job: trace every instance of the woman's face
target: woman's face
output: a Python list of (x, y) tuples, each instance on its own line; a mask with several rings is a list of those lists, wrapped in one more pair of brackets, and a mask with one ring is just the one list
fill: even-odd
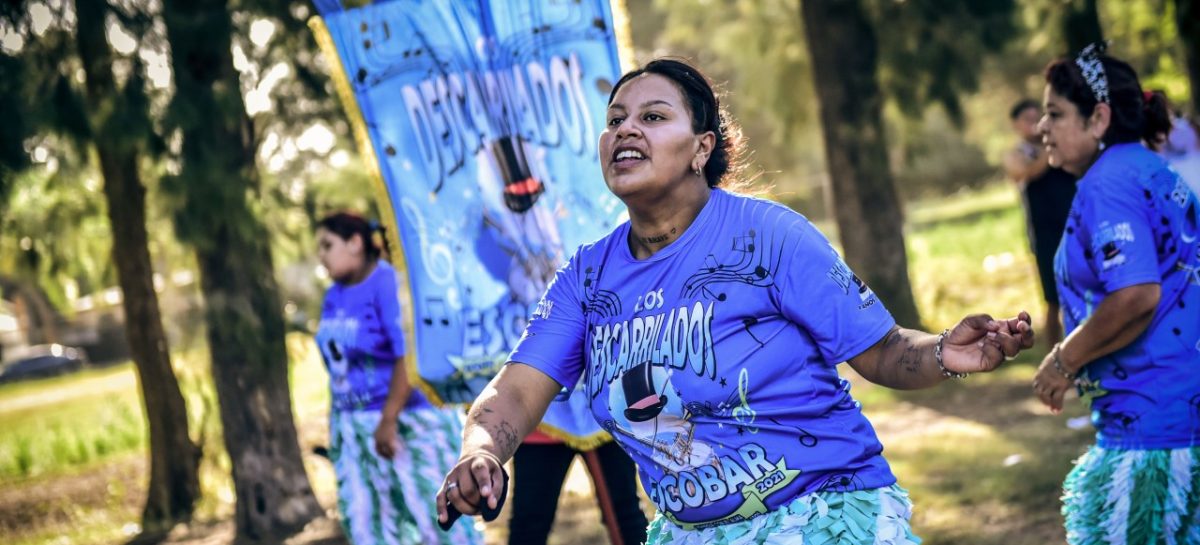
[(1081, 176), (1096, 158), (1099, 148), (1100, 137), (1104, 133), (1096, 134), (1097, 126), (1082, 116), (1074, 103), (1054, 91), (1051, 86), (1046, 85), (1044, 95), (1044, 114), (1038, 125), (1050, 164), (1077, 176)]
[(618, 90), (607, 110), (606, 127), (599, 139), (599, 150), (604, 178), (611, 192), (623, 200), (634, 195), (661, 196), (688, 178), (697, 183), (705, 183), (703, 177), (696, 176), (692, 165), (705, 165), (714, 138), (710, 131), (699, 135), (693, 133), (692, 120), (683, 95), (673, 82), (658, 74), (642, 74), (627, 82)]
[(361, 237), (356, 234), (351, 236), (350, 240), (343, 239), (335, 233), (324, 228), (318, 228), (316, 232), (317, 244), (317, 257), (320, 262), (334, 280), (341, 281), (352, 277), (363, 266), (365, 262)]

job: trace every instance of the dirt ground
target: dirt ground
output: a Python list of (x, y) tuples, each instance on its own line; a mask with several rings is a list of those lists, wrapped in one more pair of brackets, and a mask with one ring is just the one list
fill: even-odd
[[(138, 455), (73, 474), (33, 480), (0, 487), (0, 536), (5, 543), (28, 542), (34, 535), (52, 535), (62, 529), (98, 520), (131, 521), (116, 524), (122, 531), (88, 538), (37, 540), (46, 545), (106, 545), (122, 543), (135, 534), (144, 483), (145, 461)], [(921, 393), (888, 403), (888, 415), (870, 414), (885, 445), (890, 449), (919, 441), (917, 435), (953, 422), (972, 421), (1003, 431), (1027, 426), (1033, 410), (1024, 384), (1014, 382), (988, 387)], [(607, 543), (586, 473), (576, 464), (564, 489), (550, 543), (554, 545)], [(1056, 514), (1057, 498), (1048, 497), (1035, 513), (1045, 512), (1045, 517), (1028, 515), (1001, 501), (973, 505), (970, 512), (1003, 535), (1021, 536), (1020, 543), (1062, 543), (1061, 521)], [(335, 500), (326, 461), (309, 454), (310, 473), (319, 499), (328, 514), (287, 542), (292, 545), (340, 545), (346, 543), (336, 522)], [(166, 545), (226, 545), (233, 540), (233, 522), (226, 520), (201, 520), (171, 533)], [(953, 523), (939, 522), (933, 506), (918, 503), (913, 523), (918, 529)], [(306, 452), (323, 441), (323, 423), (317, 422), (301, 427), (301, 442)], [(484, 527), (488, 545), (505, 544), (507, 511), (499, 520)], [(944, 536), (929, 543), (961, 542), (953, 537), (948, 542)], [(918, 480), (902, 474), (901, 480)], [(649, 502), (643, 502), (650, 517)]]
[[(143, 499), (146, 461), (139, 455), (73, 474), (34, 480), (0, 488), (0, 540), (9, 543), (40, 534), (45, 535), (99, 516), (128, 521), (122, 533), (132, 537), (137, 529), (132, 523), (137, 521)], [(604, 529), (599, 523), (599, 512), (594, 503), (590, 481), (582, 467), (576, 464), (569, 475), (560, 500), (560, 507), (550, 543), (595, 543), (605, 541)], [(336, 520), (336, 498), (328, 487), (315, 482), (318, 499), (326, 509), (327, 517), (314, 522), (302, 532), (287, 541), (288, 545), (348, 545)], [(234, 531), (232, 520), (199, 520), (186, 527), (179, 527), (170, 534), (164, 545), (224, 545), (232, 542)], [(507, 505), (498, 520), (483, 527), (488, 545), (499, 545), (506, 542)], [(75, 541), (62, 538), (45, 540), (46, 545), (94, 545), (123, 543), (127, 538)], [(301, 430), (302, 441), (307, 443), (322, 434)], [(328, 464), (310, 453), (310, 465)], [(319, 469), (313, 479), (328, 477)]]

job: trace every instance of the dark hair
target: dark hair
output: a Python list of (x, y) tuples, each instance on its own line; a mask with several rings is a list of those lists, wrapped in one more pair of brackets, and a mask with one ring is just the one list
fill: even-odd
[(1165, 117), (1168, 121), (1166, 129), (1161, 131), (1146, 139), (1147, 146), (1154, 151), (1160, 151), (1160, 148), (1167, 142), (1172, 126), (1172, 115), (1168, 99), (1162, 90), (1146, 90), (1143, 96), (1146, 103), (1145, 105), (1146, 115), (1150, 118)]
[[(374, 260), (380, 258), (383, 253), (389, 250), (386, 236), (383, 232), (386, 228), (377, 222), (367, 220), (359, 215), (352, 212), (343, 211), (328, 215), (318, 221), (316, 227), (326, 229), (344, 240), (349, 241), (354, 235), (358, 234), (363, 242), (364, 254), (368, 260)], [(376, 243), (373, 236), (375, 232), (381, 232), (382, 247)]]
[[(1136, 73), (1130, 65), (1116, 58), (1103, 54), (1099, 55), (1108, 83), (1109, 105), (1112, 113), (1110, 124), (1102, 140), (1107, 145), (1145, 140), (1152, 142), (1158, 133), (1170, 131), (1170, 119), (1166, 109), (1157, 107), (1156, 100), (1146, 101)], [(1073, 103), (1084, 118), (1088, 118), (1093, 112), (1097, 104), (1097, 99), (1073, 58), (1063, 58), (1050, 62), (1045, 71), (1045, 78), (1053, 91)]]
[(1009, 114), (1009, 119), (1015, 121), (1025, 110), (1032, 108), (1040, 111), (1041, 107), (1040, 103), (1030, 98), (1022, 98), (1011, 107)]
[(710, 130), (715, 136), (715, 144), (703, 171), (708, 187), (720, 186), (727, 176), (741, 171), (741, 131), (731, 117), (721, 108), (718, 96), (711, 82), (701, 71), (684, 61), (670, 58), (660, 58), (651, 61), (641, 68), (626, 73), (620, 78), (611, 91), (608, 103), (611, 104), (618, 90), (627, 82), (643, 74), (653, 74), (662, 76), (673, 82), (684, 97), (692, 120), (692, 129), (696, 135)]

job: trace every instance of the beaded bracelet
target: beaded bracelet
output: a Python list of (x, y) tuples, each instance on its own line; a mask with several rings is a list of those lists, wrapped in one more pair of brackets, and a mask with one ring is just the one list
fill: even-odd
[(1067, 371), (1060, 358), (1061, 342), (1055, 344), (1052, 350), (1053, 363), (1054, 369), (1067, 379), (1072, 380), (1076, 379), (1076, 373), (1072, 373)]
[(942, 375), (947, 378), (956, 378), (961, 379), (970, 375), (970, 373), (960, 373), (949, 370), (944, 365), (942, 352), (943, 348), (944, 340), (949, 333), (949, 329), (945, 329), (939, 336), (934, 348), (934, 356), (939, 369)]

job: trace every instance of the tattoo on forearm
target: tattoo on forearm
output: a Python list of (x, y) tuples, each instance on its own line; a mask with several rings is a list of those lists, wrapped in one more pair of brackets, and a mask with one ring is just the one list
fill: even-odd
[(507, 457), (513, 455), (519, 444), (519, 438), (515, 428), (506, 421), (501, 421), (497, 427), (493, 430), (493, 436), (497, 441), (499, 446)]
[(905, 338), (905, 345), (898, 361), (898, 365), (910, 373), (917, 373), (920, 371), (922, 355), (920, 349), (912, 344), (912, 340)]
[(478, 412), (472, 411), (472, 420), (483, 428), (491, 435), (501, 452), (497, 453), (503, 458), (509, 457), (514, 453), (520, 442), (520, 438), (515, 427), (506, 420), (500, 417), (492, 410), (481, 406)]
[(910, 338), (902, 333), (900, 329), (896, 329), (888, 334), (884, 344), (886, 354), (894, 357), (897, 367), (911, 373), (920, 373), (922, 354), (920, 347), (916, 346)]

